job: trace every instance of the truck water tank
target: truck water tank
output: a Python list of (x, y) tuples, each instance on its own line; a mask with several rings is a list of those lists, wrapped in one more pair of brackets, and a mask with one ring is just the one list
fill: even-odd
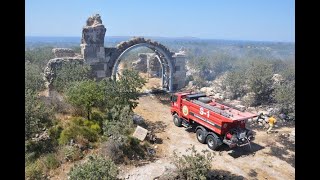
[(204, 103), (208, 103), (212, 101), (212, 98), (208, 97), (202, 97), (198, 98), (198, 100)]

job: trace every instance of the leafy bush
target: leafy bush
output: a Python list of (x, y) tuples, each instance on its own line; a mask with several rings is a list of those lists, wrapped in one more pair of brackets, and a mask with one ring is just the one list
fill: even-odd
[(274, 97), (274, 98), (278, 104), (279, 110), (280, 108), (280, 113), (283, 113), (290, 116), (294, 118), (295, 116), (295, 83), (293, 82), (291, 83), (286, 83), (279, 85), (275, 88)]
[[(91, 142), (93, 142), (97, 141), (98, 137), (98, 134), (101, 128), (100, 127), (98, 124), (80, 117), (76, 117), (72, 119), (71, 120), (71, 121), (65, 129), (61, 132), (59, 140), (59, 144), (67, 144), (71, 139), (76, 140), (77, 135), (78, 136), (81, 136)], [(93, 124), (93, 128), (92, 126)]]
[(46, 155), (44, 159), (44, 162), (45, 166), (49, 169), (54, 169), (60, 166), (60, 163), (55, 154), (51, 153), (47, 155)]
[(56, 150), (56, 146), (51, 139), (46, 139), (48, 140), (37, 141), (37, 142), (30, 140), (25, 141), (25, 154), (29, 154), (29, 156), (30, 160), (38, 158), (41, 154), (50, 153)]
[(46, 127), (50, 126), (52, 123), (51, 118), (52, 120), (52, 110), (45, 106), (45, 104), (38, 99), (37, 95), (34, 91), (30, 90), (25, 90), (25, 139), (29, 139), (35, 135), (36, 134), (42, 131), (43, 128)]
[(26, 179), (30, 179), (41, 180), (45, 178), (43, 178), (44, 174), (43, 167), (40, 161), (39, 160), (32, 163), (29, 163), (25, 168), (25, 173)]
[(45, 82), (43, 78), (43, 72), (40, 67), (34, 64), (29, 63), (31, 62), (25, 62), (25, 89), (29, 89), (35, 92), (39, 91), (44, 89), (44, 82)]
[(101, 148), (102, 146), (101, 151), (100, 153), (104, 156), (111, 159), (113, 161), (117, 163), (120, 163), (122, 161), (123, 157), (123, 152), (121, 148), (121, 146), (124, 144), (118, 141), (112, 140), (114, 139), (109, 139), (109, 140), (103, 143), (102, 142)]
[(129, 136), (126, 143), (125, 143), (120, 147), (123, 153), (123, 155), (127, 157), (132, 160), (133, 159), (144, 159), (146, 155), (145, 153), (146, 151), (145, 147), (140, 144), (140, 140), (137, 139), (137, 138)]
[(67, 101), (71, 103), (73, 105), (84, 110), (87, 114), (87, 117), (90, 121), (91, 117), (91, 114), (92, 108), (98, 106), (98, 104), (102, 102), (104, 97), (102, 88), (94, 81), (92, 80), (85, 80), (87, 81), (82, 81), (74, 83), (73, 84), (67, 91), (66, 95), (67, 97)]
[(126, 106), (122, 109), (116, 106), (115, 107), (111, 109), (108, 113), (108, 115), (107, 120), (104, 121), (103, 128), (104, 135), (113, 139), (118, 140), (124, 142), (127, 140), (128, 135), (132, 133), (133, 129), (133, 112), (131, 111), (129, 106)]
[(201, 154), (196, 151), (194, 146), (191, 147), (193, 148), (188, 148), (187, 152), (191, 150), (191, 153), (188, 155), (182, 155), (182, 157), (179, 157), (175, 151), (174, 154), (174, 163), (177, 168), (177, 172), (179, 176), (179, 179), (194, 179), (205, 180), (211, 167), (211, 161), (213, 157), (211, 153), (206, 153), (205, 151), (201, 152), (204, 154)]
[(135, 108), (138, 104), (137, 100), (139, 99), (139, 89), (141, 89), (146, 82), (145, 78), (140, 77), (138, 71), (128, 70), (127, 69), (122, 72), (122, 74), (118, 76), (118, 80), (117, 81), (113, 79), (109, 78), (107, 78), (100, 82), (100, 86), (103, 88), (104, 94), (104, 98), (103, 105), (108, 111), (116, 106), (117, 106), (118, 109), (121, 109), (128, 105), (131, 111)]
[(117, 166), (112, 162), (114, 161), (107, 159), (102, 158), (104, 157), (96, 156), (90, 156), (88, 161), (85, 163), (80, 165), (76, 165), (72, 168), (68, 174), (70, 178), (70, 180), (85, 180), (89, 179), (94, 180), (111, 180), (116, 179), (116, 178), (118, 174), (118, 170)]
[(44, 68), (49, 60), (54, 58), (54, 54), (52, 52), (52, 48), (54, 47), (39, 47), (41, 48), (37, 48), (30, 50), (26, 50), (25, 53), (25, 60), (31, 62), (31, 63), (36, 65), (42, 69), (44, 69)]
[(264, 62), (256, 61), (252, 61), (251, 65), (246, 74), (248, 78), (248, 83), (250, 90), (251, 93), (252, 91), (255, 95), (255, 99), (252, 105), (256, 105), (265, 104), (272, 102), (273, 82), (272, 80), (273, 74), (272, 64), (268, 64)]
[(63, 148), (63, 152), (65, 160), (73, 162), (74, 161), (81, 160), (79, 159), (83, 158), (83, 155), (80, 149), (76, 147), (72, 146), (64, 146)]
[(236, 98), (244, 96), (246, 92), (245, 85), (246, 84), (245, 71), (232, 71), (227, 74), (226, 78), (223, 83), (224, 83), (228, 90), (232, 93), (232, 97), (229, 98), (233, 99), (237, 99)]
[(60, 125), (56, 125), (54, 126), (53, 126), (48, 129), (48, 133), (50, 138), (56, 140), (58, 140), (63, 129)]
[(68, 62), (70, 63), (65, 63), (61, 64), (61, 67), (56, 69), (55, 77), (52, 84), (56, 90), (60, 92), (64, 92), (67, 89), (75, 82), (84, 81), (89, 79), (90, 77), (91, 69), (89, 65), (81, 64), (77, 62)]

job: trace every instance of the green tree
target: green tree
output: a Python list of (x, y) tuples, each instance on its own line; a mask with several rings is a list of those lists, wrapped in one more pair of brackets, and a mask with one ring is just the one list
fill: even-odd
[(42, 73), (43, 73), (41, 69), (37, 65), (33, 64), (28, 61), (26, 61), (25, 64), (25, 89), (29, 89), (36, 92), (44, 89), (44, 81)]
[(235, 71), (231, 71), (228, 73), (226, 78), (223, 83), (225, 84), (228, 89), (232, 94), (232, 98), (234, 99), (242, 96), (245, 95), (246, 91), (244, 87), (246, 83), (246, 78), (245, 73), (246, 73), (245, 71), (237, 70)]
[(98, 106), (104, 98), (103, 91), (98, 84), (93, 80), (84, 80), (86, 81), (74, 82), (73, 85), (66, 91), (67, 100), (69, 103), (85, 111), (89, 120), (91, 119), (91, 114), (92, 108)]
[(56, 71), (55, 77), (53, 81), (53, 85), (58, 91), (62, 92), (69, 88), (72, 84), (72, 83), (81, 81), (88, 80), (90, 76), (91, 70), (90, 66), (88, 65), (81, 64), (78, 62), (70, 62), (66, 63), (62, 63), (61, 66), (62, 67), (57, 68)]
[(133, 125), (133, 120), (132, 122), (133, 117), (133, 113), (129, 106), (125, 106), (124, 108), (120, 108), (116, 106), (108, 112), (108, 116), (106, 121), (104, 121), (103, 127), (104, 133), (107, 137), (112, 136), (114, 139), (119, 140), (122, 142), (126, 141), (128, 136), (131, 132)]
[(284, 83), (280, 85), (279, 85), (275, 88), (274, 97), (280, 108), (280, 112), (291, 116), (294, 117), (295, 117), (295, 83), (293, 82), (289, 82), (291, 83)]
[(118, 169), (117, 167), (112, 160), (106, 159), (100, 156), (89, 156), (89, 160), (85, 163), (80, 165), (76, 165), (72, 168), (68, 174), (70, 178), (70, 180), (89, 180), (87, 179), (94, 180), (115, 180), (118, 174)]
[(101, 81), (100, 85), (104, 90), (104, 101), (103, 106), (109, 110), (115, 107), (120, 109), (118, 110), (120, 110), (126, 106), (129, 105), (131, 111), (133, 109), (137, 106), (138, 102), (137, 101), (139, 97), (139, 89), (141, 89), (146, 82), (145, 78), (140, 77), (137, 71), (131, 70), (127, 70), (127, 69), (122, 72), (122, 75), (118, 75), (119, 80), (113, 80), (115, 79), (108, 78), (102, 81)]
[(264, 63), (266, 62), (257, 61), (253, 61), (247, 72), (248, 83), (251, 93), (252, 91), (255, 95), (253, 105), (258, 105), (268, 103), (272, 101), (273, 83), (272, 79), (273, 75), (273, 71), (272, 64)]
[(40, 47), (33, 49), (29, 49), (25, 51), (25, 60), (30, 62), (33, 64), (38, 66), (39, 68), (44, 69), (44, 68), (49, 60), (54, 58), (54, 54), (52, 52), (52, 48), (54, 47), (45, 46), (47, 47)]
[(37, 133), (41, 132), (42, 129), (51, 125), (52, 123), (51, 118), (52, 120), (52, 110), (45, 106), (45, 104), (38, 99), (37, 95), (34, 91), (27, 89), (25, 91), (25, 139), (29, 139)]

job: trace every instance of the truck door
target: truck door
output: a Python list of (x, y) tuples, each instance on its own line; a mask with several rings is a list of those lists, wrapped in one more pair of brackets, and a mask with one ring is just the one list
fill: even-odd
[(176, 112), (180, 113), (180, 102), (178, 100), (178, 96), (176, 95), (172, 95), (171, 98), (171, 103), (173, 104), (171, 104), (173, 108), (173, 110), (174, 108)]

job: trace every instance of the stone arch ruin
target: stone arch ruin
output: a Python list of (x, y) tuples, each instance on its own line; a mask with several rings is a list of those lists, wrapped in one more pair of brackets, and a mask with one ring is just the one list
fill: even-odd
[(52, 50), (57, 58), (52, 59), (49, 61), (45, 70), (45, 77), (49, 85), (49, 91), (50, 89), (50, 85), (54, 77), (55, 68), (59, 66), (55, 64), (64, 61), (68, 61), (76, 59), (90, 65), (97, 79), (101, 79), (107, 77), (111, 77), (116, 78), (118, 67), (122, 57), (131, 50), (140, 47), (146, 47), (152, 50), (159, 60), (161, 65), (162, 88), (170, 92), (183, 88), (185, 85), (186, 72), (185, 63), (186, 56), (184, 50), (177, 53), (171, 51), (163, 45), (155, 41), (141, 37), (136, 37), (120, 43), (115, 47), (104, 47), (104, 40), (106, 29), (103, 24), (99, 14), (95, 14), (87, 19), (86, 24), (83, 28), (82, 32), (81, 47), (81, 53), (80, 55), (70, 52), (70, 49), (65, 49), (61, 48)]

